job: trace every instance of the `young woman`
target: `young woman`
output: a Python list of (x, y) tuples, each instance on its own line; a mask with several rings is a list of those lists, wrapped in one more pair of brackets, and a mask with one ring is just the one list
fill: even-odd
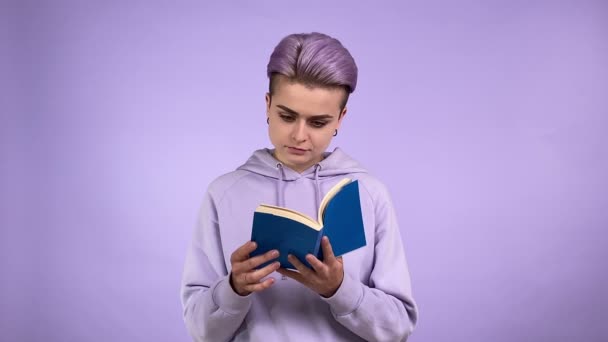
[[(198, 341), (405, 341), (412, 331), (417, 319), (417, 308), (411, 294), (409, 273), (394, 210), (386, 187), (340, 148), (326, 153), (327, 146), (337, 134), (347, 112), (347, 99), (356, 88), (357, 68), (352, 57), (339, 41), (323, 33), (287, 35), (276, 47), (270, 58), (267, 70), (270, 86), (266, 98), (266, 113), (270, 140), (275, 149), (259, 149), (237, 170), (221, 176), (211, 183), (204, 199), (198, 223), (186, 259), (182, 287), (182, 301), (186, 326), (190, 334)], [(255, 267), (278, 258), (278, 250), (249, 258), (257, 245), (249, 240), (254, 210), (261, 202), (291, 208), (316, 218), (320, 199), (332, 186), (345, 177), (358, 180), (367, 245), (341, 257), (335, 257), (327, 238), (322, 241), (324, 262), (308, 254), (309, 268), (292, 256), (289, 260), (299, 271), (282, 269), (275, 260), (259, 270)]]

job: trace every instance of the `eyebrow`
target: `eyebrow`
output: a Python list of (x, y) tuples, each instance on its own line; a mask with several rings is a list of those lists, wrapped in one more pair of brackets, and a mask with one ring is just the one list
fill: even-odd
[[(294, 110), (287, 107), (283, 105), (277, 105), (277, 107), (293, 115), (300, 116), (300, 114)], [(331, 115), (327, 114), (322, 114), (318, 115), (314, 115), (309, 118), (313, 119), (331, 119), (335, 118)]]

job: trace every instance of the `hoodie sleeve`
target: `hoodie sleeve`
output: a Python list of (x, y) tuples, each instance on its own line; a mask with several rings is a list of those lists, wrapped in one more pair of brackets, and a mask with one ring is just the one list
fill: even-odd
[(241, 325), (251, 305), (251, 296), (242, 297), (235, 293), (229, 283), (229, 275), (226, 269), (220, 241), (218, 220), (213, 199), (208, 191), (203, 203), (198, 222), (186, 258), (182, 280), (181, 292), (184, 320), (189, 334), (197, 341), (227, 341), (233, 338), (234, 334)]
[(388, 193), (384, 188), (375, 201), (375, 231), (374, 262), (369, 281), (369, 285), (365, 285), (360, 281), (345, 273), (343, 282), (338, 290), (332, 297), (323, 299), (328, 303), (333, 316), (341, 324), (359, 336), (369, 341), (406, 341), (416, 325), (418, 313), (417, 307), (412, 297), (409, 272), (395, 213)]

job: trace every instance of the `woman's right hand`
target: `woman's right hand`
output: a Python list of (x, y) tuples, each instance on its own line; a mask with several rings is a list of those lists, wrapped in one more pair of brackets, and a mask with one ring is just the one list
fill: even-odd
[(260, 281), (262, 279), (278, 269), (280, 265), (279, 261), (271, 263), (260, 269), (254, 268), (268, 261), (278, 258), (279, 254), (278, 250), (272, 250), (264, 254), (250, 258), (249, 254), (257, 248), (257, 244), (253, 241), (249, 241), (232, 253), (231, 258), (231, 265), (232, 269), (230, 277), (230, 283), (234, 291), (241, 296), (245, 296), (253, 292), (263, 291), (271, 286), (274, 282), (274, 278), (270, 278)]

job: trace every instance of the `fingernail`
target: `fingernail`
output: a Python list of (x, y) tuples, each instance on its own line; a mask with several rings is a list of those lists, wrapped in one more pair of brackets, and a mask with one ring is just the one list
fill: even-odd
[(251, 245), (252, 248), (257, 248), (257, 246), (256, 242), (253, 242), (252, 240)]
[(279, 253), (277, 250), (273, 250), (271, 253), (271, 256), (276, 257), (280, 254)]

